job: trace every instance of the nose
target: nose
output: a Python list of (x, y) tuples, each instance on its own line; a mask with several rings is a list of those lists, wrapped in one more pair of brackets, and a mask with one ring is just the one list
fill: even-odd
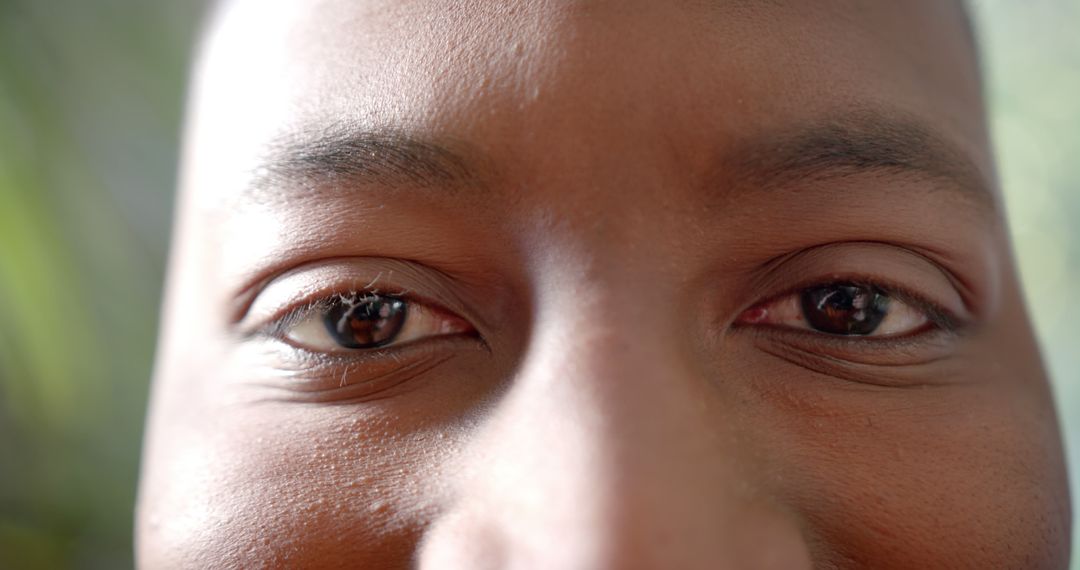
[(755, 462), (756, 446), (745, 434), (734, 403), (725, 400), (722, 383), (735, 379), (713, 378), (696, 363), (686, 320), (654, 303), (619, 302), (609, 287), (603, 298), (571, 292), (545, 300), (541, 309), (523, 362), (507, 394), (493, 408), (461, 461), (448, 505), (431, 526), (420, 549), (421, 568), (505, 568), (592, 569), (621, 568), (800, 569), (812, 566), (796, 517), (771, 495)]

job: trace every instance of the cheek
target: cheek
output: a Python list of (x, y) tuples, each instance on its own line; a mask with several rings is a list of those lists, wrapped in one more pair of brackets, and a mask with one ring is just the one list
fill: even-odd
[(1065, 536), (1060, 512), (1065, 491), (1054, 476), (1058, 471), (1043, 415), (1019, 398), (1010, 398), (985, 386), (969, 385), (884, 396), (879, 392), (854, 392), (821, 402), (812, 417), (804, 417), (801, 430), (788, 434), (796, 447), (782, 459), (784, 472), (795, 473), (798, 483), (787, 487), (788, 501), (805, 514), (817, 541), (840, 566), (887, 568), (944, 567), (1055, 567)]
[(210, 432), (198, 435), (195, 442), (171, 447), (188, 451), (174, 454), (168, 459), (168, 488), (161, 490), (150, 510), (148, 539), (154, 550), (168, 554), (167, 567), (406, 567), (431, 509), (429, 486), (439, 459), (424, 449), (424, 437), (413, 435), (403, 440), (393, 418), (358, 418), (357, 408), (348, 405), (320, 407), (291, 404), (261, 404), (221, 414)]

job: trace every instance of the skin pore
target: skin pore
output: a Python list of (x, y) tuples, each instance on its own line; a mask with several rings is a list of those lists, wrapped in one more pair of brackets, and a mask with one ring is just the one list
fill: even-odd
[(176, 229), (146, 443), (136, 543), (140, 567), (169, 568), (1062, 568), (1067, 564), (1070, 512), (1054, 409), (1015, 278), (986, 131), (977, 68), (962, 9), (950, 2), (637, 1), (237, 0), (223, 5), (212, 21), (194, 79)]

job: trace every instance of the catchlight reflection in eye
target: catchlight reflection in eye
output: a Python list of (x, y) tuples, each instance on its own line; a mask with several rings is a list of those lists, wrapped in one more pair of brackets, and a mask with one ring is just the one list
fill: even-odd
[(474, 330), (465, 320), (448, 313), (398, 296), (361, 292), (333, 296), (318, 302), (300, 312), (284, 329), (284, 337), (293, 343), (309, 350), (320, 352), (335, 352), (371, 349), (396, 345), (431, 337), (468, 333)]
[(740, 315), (737, 323), (751, 325), (771, 325), (819, 332), (832, 335), (881, 337), (900, 336), (916, 332), (928, 325), (929, 318), (925, 312), (873, 285), (842, 282), (809, 287), (770, 302), (753, 307)]

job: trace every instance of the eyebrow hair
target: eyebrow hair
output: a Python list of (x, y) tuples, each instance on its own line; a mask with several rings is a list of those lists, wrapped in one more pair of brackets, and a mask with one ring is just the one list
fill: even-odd
[[(760, 191), (857, 175), (900, 176), (947, 184), (934, 186), (964, 197), (975, 206), (992, 213), (998, 210), (997, 197), (973, 162), (961, 151), (918, 121), (871, 111), (853, 111), (844, 115), (758, 135), (747, 141), (738, 141), (716, 162), (705, 193), (715, 195), (716, 186), (725, 186), (725, 200), (745, 192)], [(323, 129), (292, 132), (273, 140), (267, 147), (262, 166), (255, 173), (250, 189), (254, 195), (275, 194), (282, 188), (371, 183), (389, 189), (407, 186), (453, 191), (469, 186), (471, 196), (485, 178), (479, 154), (460, 141), (430, 140), (399, 129), (368, 130), (349, 125), (333, 125)]]
[(292, 132), (274, 139), (265, 149), (260, 167), (256, 170), (251, 186), (255, 193), (262, 193), (282, 187), (301, 185), (318, 186), (339, 183), (367, 182), (390, 188), (404, 186), (454, 188), (476, 182), (480, 176), (467, 152), (458, 149), (463, 143), (428, 140), (397, 129), (368, 130), (347, 125), (333, 125), (323, 129)]
[(796, 183), (815, 182), (863, 174), (913, 177), (921, 180), (947, 183), (942, 188), (964, 197), (977, 207), (991, 211), (998, 210), (997, 198), (986, 178), (964, 152), (923, 124), (913, 119), (862, 110), (837, 117), (762, 136), (736, 150), (720, 161), (718, 177), (723, 180), (734, 179), (761, 189), (789, 186)]

